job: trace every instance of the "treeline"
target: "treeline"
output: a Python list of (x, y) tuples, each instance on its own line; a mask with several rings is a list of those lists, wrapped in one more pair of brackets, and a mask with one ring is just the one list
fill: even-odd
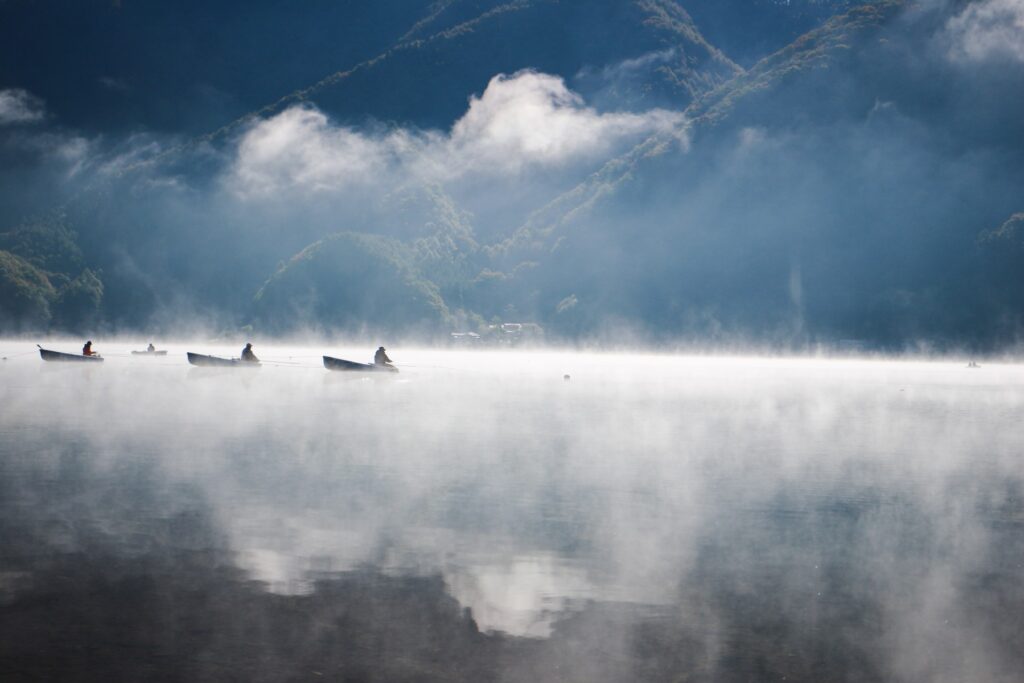
[(63, 213), (58, 212), (31, 219), (0, 235), (0, 325), (7, 331), (34, 330), (80, 331), (96, 325), (101, 319), (104, 287), (100, 272), (86, 266), (75, 232), (70, 228)]

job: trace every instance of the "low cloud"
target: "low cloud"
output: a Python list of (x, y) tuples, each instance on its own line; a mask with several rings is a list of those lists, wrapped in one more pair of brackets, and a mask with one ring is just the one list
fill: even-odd
[(324, 113), (310, 107), (294, 107), (252, 126), (239, 142), (237, 158), (229, 174), (231, 186), (241, 195), (265, 195), (288, 188), (312, 192), (328, 191), (372, 181), (386, 173), (429, 181), (448, 181), (468, 175), (514, 175), (533, 168), (558, 168), (595, 160), (632, 140), (657, 132), (671, 133), (682, 129), (683, 117), (681, 113), (655, 109), (644, 113), (602, 113), (590, 107), (558, 77), (534, 72), (521, 72), (511, 76), (499, 75), (492, 79), (481, 96), (470, 98), (468, 110), (447, 133), (405, 130), (367, 131), (333, 124)]
[(23, 89), (6, 89), (0, 91), (0, 126), (37, 122), (45, 118), (45, 108), (42, 100)]
[(60, 177), (69, 178), (73, 177), (92, 164), (98, 151), (97, 143), (84, 137), (60, 130), (33, 129), (29, 131), (19, 131), (11, 135), (5, 135), (0, 141), (0, 159), (4, 159), (9, 154), (19, 155), (23, 158), (31, 159), (33, 164), (48, 166)]
[(968, 62), (979, 62), (993, 60), (1006, 60), (1024, 63), (1024, 0), (982, 0), (967, 5), (962, 12), (950, 19), (946, 26), (946, 36), (950, 42), (949, 56), (953, 61)]
[(297, 187), (316, 192), (373, 179), (428, 145), (427, 140), (399, 130), (379, 136), (363, 133), (351, 128), (333, 125), (325, 115), (316, 109), (305, 107), (293, 107), (252, 127), (239, 143), (237, 159), (232, 172), (232, 184), (243, 194), (267, 194), (286, 187)]
[(501, 75), (492, 79), (481, 98), (471, 98), (469, 110), (453, 127), (450, 139), (452, 150), (468, 169), (491, 168), (504, 172), (517, 172), (530, 164), (557, 165), (606, 153), (623, 139), (651, 133), (671, 131), (682, 123), (682, 114), (656, 109), (642, 114), (624, 113), (600, 113), (586, 106), (582, 98), (568, 89), (561, 78), (540, 73), (525, 72), (509, 77)]

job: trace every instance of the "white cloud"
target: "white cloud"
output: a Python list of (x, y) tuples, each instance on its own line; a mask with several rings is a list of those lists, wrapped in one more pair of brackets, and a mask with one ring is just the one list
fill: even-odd
[(33, 129), (29, 131), (20, 131), (12, 135), (5, 135), (0, 141), (0, 155), (15, 151), (18, 155), (28, 155), (34, 159), (33, 163), (48, 164), (56, 173), (69, 178), (75, 176), (90, 165), (96, 152), (96, 145), (86, 138), (61, 131), (53, 131)]
[(641, 113), (600, 113), (586, 106), (580, 97), (568, 89), (561, 78), (532, 72), (492, 78), (482, 96), (470, 98), (468, 109), (447, 134), (396, 129), (380, 133), (370, 133), (332, 124), (322, 112), (309, 107), (294, 107), (252, 126), (240, 140), (236, 160), (228, 179), (236, 191), (244, 195), (265, 195), (289, 188), (310, 192), (327, 191), (374, 181), (387, 173), (433, 181), (451, 180), (467, 175), (512, 175), (534, 167), (558, 167), (594, 160), (633, 139), (656, 132), (678, 132), (683, 122), (682, 113), (657, 110)]
[(7, 125), (23, 123), (30, 123), (42, 120), (45, 116), (45, 109), (41, 99), (22, 89), (6, 89), (0, 91), (0, 125)]
[(962, 12), (948, 21), (946, 27), (946, 36), (950, 40), (949, 57), (955, 61), (977, 62), (998, 59), (1024, 62), (1024, 0), (979, 0), (966, 6)]
[(293, 107), (252, 127), (240, 141), (237, 159), (232, 172), (232, 182), (242, 194), (268, 194), (287, 187), (297, 187), (314, 192), (359, 183), (379, 175), (426, 144), (425, 140), (402, 131), (396, 131), (376, 137), (345, 127), (333, 126), (323, 113), (309, 107)]
[(85, 138), (78, 136), (66, 136), (56, 140), (51, 152), (66, 165), (68, 176), (73, 176), (79, 173), (88, 165), (93, 149), (92, 144)]
[(682, 123), (682, 114), (655, 109), (644, 114), (618, 113), (602, 114), (586, 106), (580, 97), (568, 89), (561, 78), (533, 72), (522, 72), (510, 77), (501, 75), (492, 79), (481, 97), (471, 99), (469, 110), (453, 127), (450, 138), (452, 153), (469, 168), (491, 168), (507, 172), (517, 172), (529, 164), (556, 165), (605, 153), (627, 138), (658, 131), (669, 131)]

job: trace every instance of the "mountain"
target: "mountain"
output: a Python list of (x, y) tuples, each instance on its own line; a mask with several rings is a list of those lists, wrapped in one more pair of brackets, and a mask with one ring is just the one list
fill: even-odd
[[(504, 322), (537, 322), (557, 339), (632, 334), (650, 340), (761, 344), (804, 348), (853, 338), (883, 348), (929, 345), (995, 348), (1015, 343), (1021, 327), (1021, 257), (1013, 247), (1024, 163), (1020, 57), (986, 32), (987, 3), (688, 0), (448, 0), (354, 6), (315, 2), (286, 18), (262, 1), (242, 12), (231, 2), (161, 8), (142, 3), (35, 3), (7, 0), (0, 10), (55, 49), (46, 52), (4, 22), (8, 58), (0, 67), (0, 154), (5, 160), (0, 229), (11, 232), (60, 205), (81, 253), (80, 265), (54, 270), (6, 247), (5, 277), (24, 302), (8, 319), (51, 321), (62, 286), (102, 297), (92, 315), (115, 328), (178, 328), (192, 315), (227, 327), (250, 324), (269, 333), (299, 328), (438, 332)], [(107, 45), (74, 65), (74, 49), (95, 44), (107, 30)]]
[(542, 208), (494, 252), (503, 270), (534, 263), (513, 291), (516, 302), (558, 329), (598, 331), (610, 321), (652, 336), (757, 340), (789, 346), (856, 338), (889, 348), (918, 343), (986, 345), (1015, 342), (1022, 322), (1018, 298), (1006, 294), (1021, 291), (1020, 258), (994, 272), (991, 235), (985, 251), (977, 247), (979, 231), (1015, 209), (1014, 184), (1022, 181), (1021, 123), (988, 106), (966, 111), (977, 99), (935, 95), (940, 83), (974, 84), (999, 66), (971, 66), (970, 73), (935, 50), (936, 30), (944, 22), (897, 1), (869, 3), (837, 16), (698, 100), (688, 108), (690, 146), (684, 154), (665, 136), (654, 136)]
[[(359, 122), (369, 119), (428, 128), (446, 128), (463, 113), (469, 95), (481, 92), (496, 74), (510, 74), (526, 69), (562, 76), (588, 98), (617, 108), (682, 107), (741, 72), (741, 68), (705, 39), (686, 11), (674, 0), (632, 0), (605, 2), (578, 0), (455, 0), (437, 3), (387, 50), (346, 66), (255, 111), (256, 116), (270, 116), (296, 104), (309, 103), (345, 122)], [(252, 112), (213, 132), (212, 138), (228, 135), (248, 123)], [(628, 79), (616, 78), (615, 69), (627, 62), (633, 67)]]
[(306, 2), (301, 11), (281, 12), (279, 3), (261, 0), (243, 4), (226, 0), (166, 4), (102, 0), (5, 0), (0, 6), (0, 87), (18, 87), (38, 95), (64, 124), (92, 132), (151, 131), (202, 135), (258, 111), (264, 115), (296, 102), (313, 102), (337, 117), (354, 121), (365, 117), (429, 127), (449, 125), (461, 112), (469, 94), (480, 91), (494, 75), (528, 68), (569, 77), (657, 50), (667, 55), (647, 84), (631, 95), (639, 101), (687, 99), (737, 72), (738, 67), (704, 39), (683, 8), (671, 0), (588, 2), (580, 0), (452, 0), (386, 0), (370, 3)]
[(8, 329), (27, 330), (50, 327), (65, 331), (76, 331), (96, 325), (100, 320), (100, 306), (103, 296), (103, 285), (96, 272), (84, 266), (84, 260), (75, 232), (68, 227), (65, 216), (55, 213), (22, 224), (7, 232), (0, 233), (0, 325)]
[[(895, 1), (869, 4), (835, 18), (695, 101), (687, 110), (690, 136), (696, 149), (681, 155), (670, 137), (653, 136), (623, 156), (613, 160), (576, 187), (539, 210), (492, 253), (506, 269), (520, 262), (540, 262), (541, 267), (528, 270), (531, 279), (539, 272), (551, 274), (539, 289), (536, 282), (523, 286), (532, 293), (531, 310), (562, 313), (547, 319), (562, 325), (561, 317), (571, 317), (570, 326), (593, 329), (608, 314), (634, 325), (649, 319), (671, 335), (687, 332), (708, 336), (745, 333), (753, 327), (754, 336), (802, 334), (801, 314), (794, 310), (788, 284), (794, 256), (776, 253), (785, 231), (765, 231), (769, 217), (747, 217), (726, 232), (723, 225), (708, 225), (705, 217), (687, 217), (688, 186), (721, 162), (722, 149), (734, 146), (737, 135), (793, 125), (793, 117), (832, 116), (810, 109), (827, 102), (841, 116), (854, 109), (822, 93), (831, 70), (847, 70), (851, 56), (877, 37), (877, 32), (903, 5)], [(742, 209), (701, 208), (701, 212), (714, 211), (716, 222), (735, 222)], [(775, 280), (777, 290), (767, 306), (764, 279)], [(732, 181), (726, 191), (735, 196), (750, 190)], [(561, 304), (568, 296), (574, 303), (570, 311)], [(747, 288), (762, 288), (755, 297), (747, 295)], [(730, 163), (750, 163), (753, 159), (733, 158)], [(605, 275), (610, 272), (621, 275), (613, 280)], [(786, 118), (775, 120), (776, 110)], [(583, 297), (576, 289), (591, 293)]]
[(280, 332), (298, 328), (326, 330), (339, 329), (362, 329), (371, 321), (373, 329), (393, 334), (414, 329), (419, 333), (435, 335), (467, 321), (463, 290), (480, 269), (477, 247), (465, 215), (458, 211), (449, 197), (436, 187), (408, 188), (386, 198), (379, 219), (389, 226), (388, 232), (404, 239), (366, 233), (344, 232), (329, 235), (308, 246), (279, 266), (253, 297), (253, 318), (262, 328)]
[[(725, 118), (751, 117), (763, 124), (765, 111), (780, 97), (779, 90), (789, 86), (828, 89), (828, 82), (809, 84), (805, 82), (825, 73), (827, 82), (837, 71), (843, 78), (858, 67), (856, 62), (871, 50), (870, 41), (879, 39), (879, 30), (894, 18), (905, 6), (904, 0), (885, 0), (865, 4), (830, 19), (821, 26), (799, 37), (790, 44), (759, 61), (748, 70), (705, 96), (688, 109), (688, 113), (697, 128), (712, 126)], [(835, 98), (837, 92), (833, 88), (828, 97), (820, 97), (817, 102), (801, 102), (818, 106), (823, 103), (834, 109), (833, 114), (854, 113), (863, 108), (863, 103)], [(805, 106), (798, 109), (786, 109), (786, 117), (807, 115)], [(851, 95), (865, 97), (861, 92), (870, 92), (871, 86), (854, 91)], [(858, 70), (852, 74), (866, 80)]]
[(448, 319), (449, 313), (435, 284), (424, 279), (411, 263), (413, 256), (402, 243), (372, 235), (339, 233), (320, 240), (301, 251), (274, 273), (255, 295), (255, 319), (264, 330), (279, 331), (305, 327), (322, 330), (341, 329), (360, 329), (366, 320), (373, 320), (376, 331), (393, 333), (421, 326), (429, 328)]

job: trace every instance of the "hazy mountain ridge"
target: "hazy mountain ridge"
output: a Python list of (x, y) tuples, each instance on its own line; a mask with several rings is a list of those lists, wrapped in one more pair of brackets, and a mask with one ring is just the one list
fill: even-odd
[(393, 332), (422, 326), (428, 328), (448, 321), (450, 314), (436, 286), (421, 276), (414, 264), (414, 252), (398, 241), (374, 235), (350, 233), (340, 233), (320, 240), (296, 255), (267, 281), (254, 298), (254, 315), (262, 330), (285, 331), (299, 327), (310, 327), (323, 331), (335, 329), (359, 329), (371, 319), (375, 330)]
[[(569, 239), (586, 240), (589, 224), (604, 205), (613, 204), (629, 184), (643, 184), (645, 175), (661, 176), (669, 182), (674, 175), (657, 168), (661, 158), (685, 150), (686, 142), (657, 134), (623, 156), (609, 161), (583, 183), (532, 214), (529, 220), (508, 239), (490, 252), (509, 268), (519, 259), (544, 261), (559, 249), (571, 249)], [(724, 122), (745, 99), (761, 95), (767, 97), (787, 79), (799, 78), (800, 72), (834, 66), (844, 53), (855, 48), (853, 43), (870, 39), (862, 35), (878, 29), (904, 4), (899, 0), (889, 0), (858, 8), (831, 20), (778, 53), (768, 56), (749, 70), (715, 89), (686, 108), (689, 121), (684, 134), (698, 140), (711, 129)], [(559, 294), (546, 303), (551, 311), (553, 301), (563, 301)], [(569, 294), (573, 284), (567, 282), (565, 294)]]
[[(479, 92), (495, 74), (515, 72), (525, 68), (572, 77), (585, 65), (596, 68), (660, 50), (674, 50), (678, 53), (647, 77), (647, 89), (656, 102), (685, 106), (690, 100), (741, 71), (726, 56), (705, 41), (683, 10), (671, 0), (642, 0), (612, 4), (523, 0), (511, 3), (464, 3), (481, 13), (443, 26), (435, 33), (400, 44), (362, 68), (328, 77), (301, 95), (326, 110), (348, 116), (407, 121), (429, 126), (443, 126), (460, 115), (468, 92)], [(353, 110), (349, 93), (354, 90), (362, 101), (361, 108)], [(382, 81), (401, 85), (397, 89), (375, 87)], [(461, 3), (451, 3), (448, 7), (463, 7)]]
[[(343, 232), (323, 237), (283, 263), (254, 296), (253, 316), (266, 328), (282, 331), (302, 327), (327, 331), (333, 329), (358, 329), (371, 320), (373, 327), (393, 332), (414, 328), (429, 335), (445, 331), (473, 314), (465, 308), (464, 292), (479, 272), (482, 264), (469, 220), (437, 186), (402, 190), (388, 196), (380, 214), (389, 227), (378, 234)], [(385, 238), (384, 233), (402, 236)]]
[[(982, 162), (983, 173), (993, 175), (1003, 209), (985, 200), (990, 188), (977, 186), (962, 166), (959, 138), (974, 133), (955, 109), (916, 111), (915, 93), (922, 88), (918, 64), (903, 69), (892, 61), (906, 51), (924, 51), (934, 39), (936, 17), (907, 15), (903, 1), (868, 3), (834, 19), (717, 89), (689, 108), (689, 152), (658, 135), (610, 163), (578, 187), (542, 208), (496, 252), (509, 267), (519, 258), (539, 262), (516, 293), (518, 303), (556, 325), (566, 301), (591, 330), (609, 315), (630, 327), (656, 326), (645, 331), (710, 338), (720, 335), (778, 339), (783, 345), (848, 336), (891, 346), (916, 338), (943, 343), (1016, 338), (1022, 325), (1015, 295), (1022, 291), (1013, 265), (996, 266), (991, 249), (979, 251), (973, 245), (980, 232), (1014, 206), (1007, 175), (1019, 177), (1020, 167), (1005, 159), (1006, 146)], [(779, 197), (753, 195), (749, 199), (764, 207), (752, 223), (736, 219), (747, 210), (705, 204), (698, 194), (683, 188), (712, 172), (742, 177), (731, 163), (757, 166), (755, 187), (776, 187)], [(851, 252), (850, 229), (864, 219), (864, 210), (891, 233), (873, 228)], [(770, 165), (794, 163), (798, 185), (788, 187), (773, 175)], [(944, 185), (973, 195), (970, 211), (949, 202)], [(750, 192), (748, 184), (726, 179), (721, 191), (738, 196)], [(894, 161), (870, 158), (884, 153), (883, 140), (899, 151)], [(831, 184), (806, 168), (807, 161), (823, 167), (819, 173), (838, 178)], [(794, 222), (781, 217), (801, 212), (807, 206), (820, 224), (809, 223), (807, 211)], [(731, 224), (728, 233), (707, 224), (709, 218)], [(634, 268), (627, 257), (609, 257), (614, 252), (639, 254)], [(675, 257), (657, 256), (668, 243), (674, 245)], [(930, 270), (936, 263), (945, 263), (943, 276)], [(823, 202), (821, 190), (835, 196), (831, 205)], [(799, 186), (820, 185), (816, 196)], [(812, 148), (797, 135), (817, 140)], [(602, 275), (615, 271), (614, 282)], [(897, 184), (881, 183), (885, 175)]]
[[(601, 14), (601, 6), (588, 3), (559, 3), (542, 0), (538, 2), (490, 3), (448, 3), (442, 10), (448, 9), (448, 23), (422, 23), (408, 42), (401, 43), (384, 53), (351, 69), (331, 75), (311, 87), (297, 92), (262, 110), (258, 115), (267, 116), (296, 101), (312, 101), (329, 111), (340, 111), (332, 105), (330, 92), (352, 87), (351, 78), (360, 77), (370, 80), (382, 78), (375, 72), (398, 60), (423, 61), (422, 51), (432, 49), (465, 51), (466, 45), (449, 48), (449, 43), (475, 39), (480, 32), (507, 31), (507, 27), (493, 26), (515, 13), (548, 13), (548, 20), (540, 21), (534, 17), (524, 25), (561, 24), (570, 30), (574, 23), (551, 20), (552, 13)], [(684, 10), (672, 1), (641, 1), (622, 4), (640, 31), (651, 36), (640, 51), (668, 47), (681, 50), (675, 66), (662, 65), (654, 72), (679, 91), (674, 97), (680, 105), (742, 71), (702, 38)], [(472, 248), (466, 240), (472, 240), (472, 228), (463, 227), (464, 234), (453, 242), (450, 235), (433, 235), (417, 240), (415, 249), (431, 251), (430, 259), (421, 259), (426, 276), (442, 280), (442, 290), (454, 288), (458, 296), (480, 301), (473, 293), (474, 283), (484, 282), (489, 288), (493, 279), (477, 277), (482, 263), (486, 271), (486, 262), (474, 257)], [(394, 233), (396, 222), (385, 218), (376, 229), (386, 234)], [(452, 274), (457, 273), (460, 278), (473, 266), (473, 276), (454, 285)], [(511, 70), (522, 65), (532, 65), (527, 50), (524, 61), (504, 64)], [(496, 66), (484, 66), (479, 72), (486, 76), (503, 69)], [(607, 21), (606, 27), (620, 33), (623, 23)], [(712, 70), (698, 71), (702, 62), (712, 64)], [(462, 10), (462, 15), (451, 16), (453, 8)], [(423, 105), (422, 98), (410, 97), (419, 106)], [(692, 49), (681, 49), (681, 43), (693, 44)], [(491, 37), (478, 38), (484, 43), (492, 42)], [(229, 133), (231, 129), (225, 129), (214, 135)], [(429, 212), (420, 218), (429, 222)], [(299, 259), (293, 263), (306, 263), (307, 259)], [(503, 302), (495, 308), (505, 308), (507, 304)], [(448, 287), (443, 286), (444, 280), (453, 284)], [(468, 254), (460, 248), (470, 246)], [(267, 283), (279, 281), (277, 275)], [(368, 107), (376, 112), (380, 107)]]
[[(779, 86), (782, 79), (791, 78), (808, 69), (826, 69), (837, 60), (837, 53), (852, 49), (845, 41), (862, 32), (876, 29), (904, 4), (902, 0), (888, 0), (882, 3), (872, 4), (831, 20), (822, 28), (814, 30), (783, 50), (767, 57), (750, 69), (711, 91), (687, 108), (687, 135), (697, 136), (727, 118), (744, 99)], [(549, 248), (537, 242), (538, 235), (548, 236), (559, 226), (581, 220), (600, 198), (612, 195), (619, 184), (635, 180), (638, 166), (675, 148), (671, 139), (659, 135), (646, 140), (623, 156), (609, 161), (583, 183), (532, 214), (529, 220), (501, 248), (506, 250), (518, 243), (533, 243), (535, 248)]]
[[(513, 2), (454, 0), (441, 4), (386, 50), (324, 77), (255, 110), (199, 138), (208, 142), (232, 134), (255, 118), (271, 116), (295, 104), (312, 103), (342, 120), (360, 121), (367, 118), (426, 126), (446, 126), (460, 114), (468, 94), (480, 90), (494, 75), (528, 68), (573, 77), (584, 65), (595, 68), (660, 50), (672, 50), (671, 57), (649, 74), (632, 106), (652, 97), (659, 103), (682, 107), (743, 70), (705, 40), (691, 18), (675, 0), (637, 0), (605, 4), (573, 0), (517, 0)], [(392, 87), (379, 87), (382, 80)]]
[[(454, 0), (420, 5), (386, 23), (387, 48), (369, 54), (364, 43), (356, 62), (183, 147), (154, 144), (157, 156), (136, 152), (89, 166), (80, 176), (101, 179), (69, 204), (69, 220), (84, 239), (89, 262), (103, 268), (104, 318), (114, 326), (160, 325), (194, 308), (229, 325), (257, 321), (265, 328), (402, 325), (379, 306), (353, 303), (363, 265), (376, 263), (382, 278), (371, 278), (397, 311), (403, 296), (418, 302), (409, 324), (441, 329), (496, 319), (536, 322), (570, 338), (625, 328), (655, 338), (749, 339), (798, 346), (851, 337), (893, 347), (912, 339), (990, 345), (1014, 340), (1018, 328), (1016, 260), (978, 237), (1021, 210), (1011, 190), (1022, 172), (1012, 98), (996, 96), (1017, 73), (943, 48), (967, 5), (921, 5), (894, 0), (751, 6), (772, 27), (814, 25), (809, 33), (743, 69), (707, 40), (692, 16), (735, 16), (735, 4), (681, 3), (663, 0), (610, 3)], [(518, 147), (473, 147), (505, 140), (511, 122)], [(559, 118), (558, 135), (528, 137)], [(32, 273), (10, 258), (10, 270), (28, 282)], [(370, 317), (360, 323), (342, 310), (346, 306)], [(825, 21), (825, 6), (849, 11)], [(25, 126), (0, 132), (15, 141)], [(534, 155), (506, 168), (508, 156)]]
[[(535, 11), (542, 5), (579, 6), (609, 13), (628, 6), (677, 18), (691, 5), (700, 8), (698, 25), (714, 26), (723, 40), (732, 33), (718, 26), (747, 19), (764, 34), (802, 32), (829, 7), (840, 7), (849, 3), (797, 0), (782, 6), (767, 0), (744, 3), (743, 12), (720, 2), (656, 0), (589, 3), (524, 0), (451, 1), (397, 0), (342, 5), (321, 0), (305, 3), (302, 12), (279, 14), (275, 3), (263, 0), (247, 3), (243, 13), (229, 0), (177, 3), (172, 6), (121, 0), (55, 0), (43, 3), (26, 0), (8, 0), (0, 5), (0, 87), (20, 87), (41, 96), (65, 124), (92, 130), (169, 130), (202, 133), (276, 101), (284, 93), (302, 91), (332, 73), (343, 73), (400, 45), (427, 40), (454, 29), (465, 32), (491, 10)], [(752, 44), (751, 28), (746, 28), (744, 46)], [(564, 27), (584, 32), (589, 26)]]
[(857, 49), (871, 37), (864, 35), (876, 30), (890, 20), (906, 5), (905, 0), (886, 0), (882, 2), (870, 2), (831, 19), (821, 27), (806, 34), (784, 49), (761, 60), (749, 70), (709, 93), (689, 107), (687, 113), (696, 126), (713, 125), (730, 114), (744, 98), (779, 86), (782, 80), (798, 76), (801, 72), (813, 69), (841, 68), (841, 62), (846, 53)]

